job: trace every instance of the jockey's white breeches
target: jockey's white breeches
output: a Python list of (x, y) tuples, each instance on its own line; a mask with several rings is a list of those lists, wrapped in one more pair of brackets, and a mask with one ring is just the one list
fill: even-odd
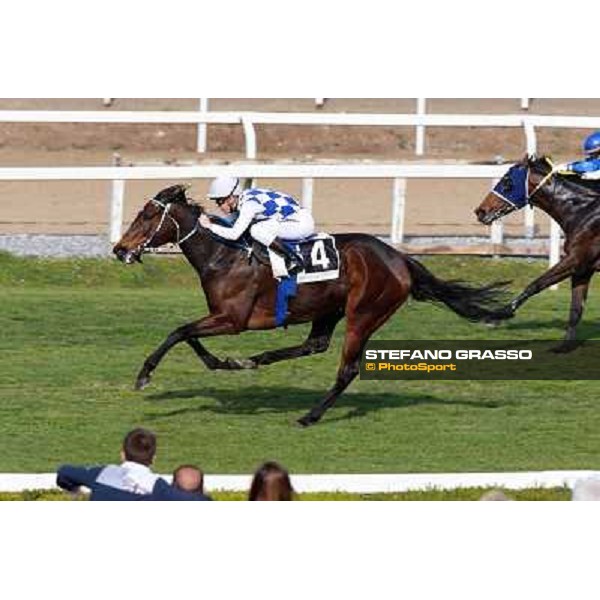
[(284, 220), (280, 220), (276, 217), (266, 219), (255, 224), (250, 227), (250, 233), (252, 237), (267, 247), (278, 237), (284, 240), (297, 240), (305, 238), (315, 233), (315, 224), (311, 213), (305, 209), (301, 209), (297, 212)]

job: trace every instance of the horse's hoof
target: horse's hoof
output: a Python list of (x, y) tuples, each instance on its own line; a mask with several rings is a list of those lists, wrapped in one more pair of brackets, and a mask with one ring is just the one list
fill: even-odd
[(255, 369), (258, 367), (257, 363), (250, 359), (237, 359), (227, 358), (225, 361), (227, 368), (235, 370), (248, 370)]
[(302, 428), (306, 428), (315, 424), (319, 421), (315, 418), (310, 415), (305, 415), (305, 416), (297, 420), (297, 424)]
[(497, 319), (488, 318), (483, 320), (484, 325), (491, 328), (495, 328), (500, 326), (501, 322), (501, 321)]
[(515, 317), (515, 310), (509, 306), (496, 312), (490, 320), (498, 322), (511, 319)]
[(141, 391), (147, 387), (150, 383), (151, 379), (149, 375), (142, 375), (144, 376), (139, 376), (137, 380), (136, 381), (134, 388), (137, 391)]

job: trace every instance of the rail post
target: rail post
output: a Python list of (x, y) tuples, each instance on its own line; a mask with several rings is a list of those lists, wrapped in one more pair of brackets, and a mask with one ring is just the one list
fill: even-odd
[[(421, 156), (424, 154), (425, 134), (425, 126), (422, 124), (418, 124), (416, 128), (416, 144), (415, 142), (416, 154), (417, 156)], [(424, 116), (426, 112), (426, 98), (417, 98), (417, 116)]]
[[(504, 227), (502, 219), (498, 219), (491, 224), (490, 231), (490, 241), (493, 247), (495, 256), (498, 255), (496, 251), (498, 246), (502, 245), (504, 241)], [(499, 180), (500, 179), (493, 179), (492, 182), (492, 188), (495, 187)]]
[[(118, 242), (121, 236), (121, 230), (123, 218), (123, 212), (125, 185), (125, 180), (112, 180), (111, 185), (111, 200), (109, 226), (109, 240), (112, 245)], [(118, 167), (122, 166), (122, 161), (119, 154), (113, 154), (113, 166)]]
[(399, 244), (403, 243), (404, 239), (405, 209), (407, 184), (406, 179), (400, 178), (395, 178), (393, 181), (392, 208), (392, 217), (390, 238), (392, 244)]
[(249, 114), (245, 114), (241, 116), (241, 121), (243, 128), (245, 137), (246, 153), (246, 158), (252, 160), (256, 159), (257, 147), (256, 139), (256, 135), (253, 122)]
[[(207, 123), (198, 123), (197, 136), (197, 153), (205, 153), (207, 149)], [(199, 98), (199, 110), (202, 114), (208, 112), (208, 98)]]
[(302, 178), (302, 206), (312, 212), (313, 204), (313, 200), (314, 178)]
[[(537, 153), (537, 140), (534, 123), (529, 118), (525, 117), (523, 121), (526, 139), (527, 155), (532, 156)], [(533, 239), (535, 234), (535, 218), (533, 206), (529, 205), (525, 209), (524, 215), (525, 237), (528, 239)]]

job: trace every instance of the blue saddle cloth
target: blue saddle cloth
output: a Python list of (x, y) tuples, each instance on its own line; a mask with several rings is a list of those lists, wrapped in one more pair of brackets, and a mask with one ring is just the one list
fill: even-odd
[(288, 313), (288, 307), (289, 299), (296, 295), (298, 286), (295, 274), (284, 278), (278, 281), (276, 298), (275, 317), (276, 326), (279, 327), (284, 325), (286, 321)]

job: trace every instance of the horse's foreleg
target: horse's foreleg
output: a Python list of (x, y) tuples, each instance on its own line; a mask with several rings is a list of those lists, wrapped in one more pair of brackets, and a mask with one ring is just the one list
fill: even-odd
[(208, 352), (195, 338), (240, 333), (238, 329), (227, 315), (210, 315), (200, 320), (184, 325), (174, 330), (158, 348), (146, 360), (137, 377), (135, 388), (141, 390), (149, 384), (152, 373), (170, 349), (179, 343), (185, 341), (189, 343), (206, 365), (210, 368), (219, 368), (224, 362)]
[(541, 276), (528, 285), (525, 290), (510, 303), (509, 308), (513, 313), (530, 298), (551, 286), (556, 284), (573, 275), (577, 267), (578, 261), (577, 257), (571, 255), (567, 255), (558, 263)]
[(282, 361), (325, 352), (328, 348), (335, 328), (343, 316), (343, 312), (338, 312), (318, 319), (313, 322), (311, 330), (306, 340), (300, 345), (271, 351), (267, 351), (253, 356), (245, 360), (237, 361), (233, 359), (228, 360), (237, 363), (245, 368), (254, 368), (271, 364)]
[(572, 288), (571, 303), (567, 328), (564, 340), (561, 345), (554, 349), (555, 352), (566, 353), (576, 348), (576, 328), (582, 317), (590, 283), (593, 271), (586, 272), (577, 274), (572, 277)]
[(235, 361), (230, 358), (223, 360), (212, 354), (195, 338), (191, 338), (185, 341), (196, 354), (197, 357), (212, 371), (223, 369), (228, 371), (232, 370), (247, 369), (252, 369), (257, 366), (249, 363), (249, 361)]

